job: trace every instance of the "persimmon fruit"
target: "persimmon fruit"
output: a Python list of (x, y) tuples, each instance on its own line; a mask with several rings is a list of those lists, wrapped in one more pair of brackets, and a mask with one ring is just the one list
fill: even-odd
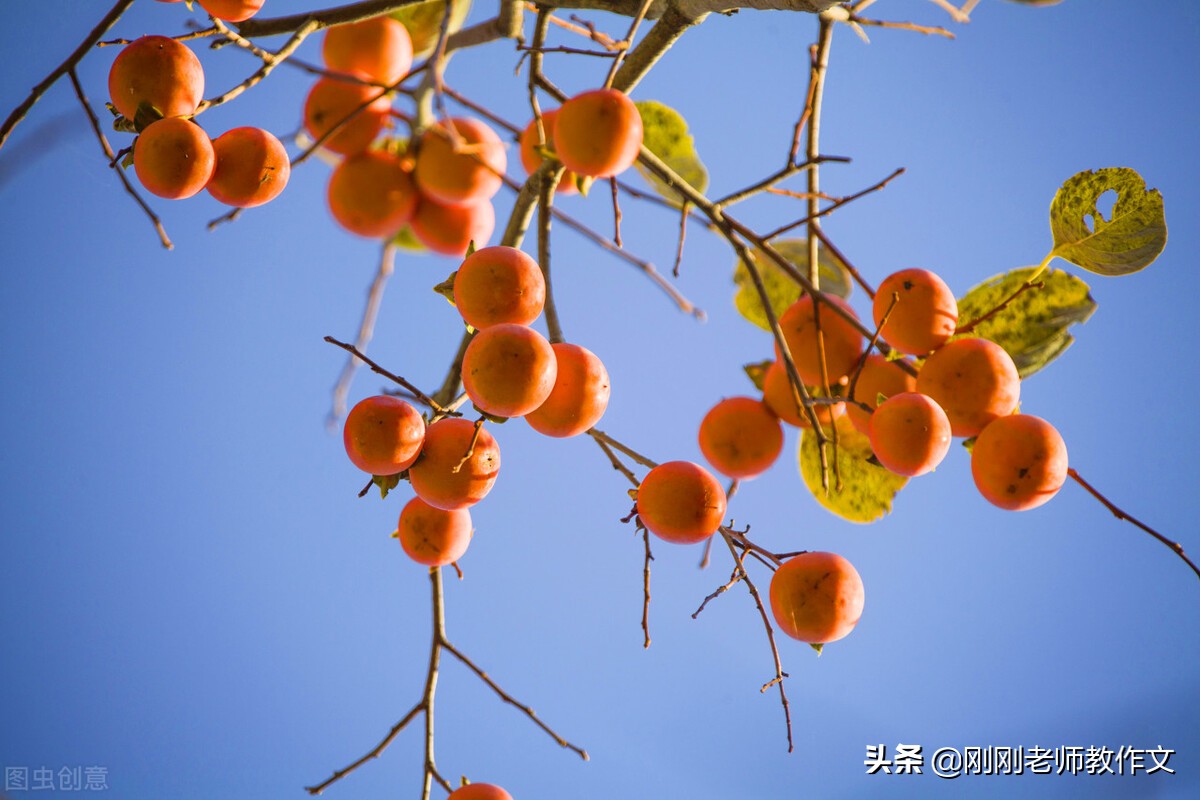
[(540, 267), (534, 259), (519, 249), (505, 246), (494, 246), (478, 249), (464, 260), (454, 276), (453, 293), (455, 305), (466, 323), (477, 329), (483, 329), (493, 325), (508, 323), (530, 325), (542, 312), (545, 300), (545, 281)]
[(111, 66), (108, 78), (109, 97), (120, 114), (131, 120), (135, 119), (140, 105), (144, 103), (155, 108), (165, 117), (180, 117), (192, 115), (203, 98), (204, 74), (199, 58), (185, 45), (166, 36), (148, 35), (135, 40), (121, 50)]
[(264, 4), (266, 0), (197, 0), (200, 6), (215, 18), (230, 22), (242, 22), (256, 15)]
[(935, 272), (913, 268), (899, 271), (888, 276), (879, 285), (873, 303), (873, 318), (878, 327), (891, 304), (893, 294), (898, 294), (899, 299), (881, 329), (881, 336), (895, 348), (904, 353), (923, 356), (945, 344), (955, 332), (958, 318), (957, 302), (950, 288)]
[(458, 560), (467, 551), (472, 535), (472, 523), (469, 509), (444, 510), (430, 505), (419, 497), (414, 497), (408, 502), (400, 513), (396, 535), (405, 554), (416, 563), (432, 567), (448, 565)]
[(382, 476), (398, 474), (411, 466), (420, 454), (425, 439), (426, 427), (423, 418), (410, 404), (399, 398), (386, 395), (380, 395), (362, 399), (351, 410), (345, 420), (343, 431), (343, 443), (348, 456), (354, 465), (369, 474)]
[(462, 379), (465, 392), (481, 411), (498, 417), (520, 417), (536, 409), (546, 401), (554, 386), (557, 369), (555, 354), (549, 342), (536, 331), (524, 325), (506, 323), (479, 330), (467, 346), (462, 359)]
[(494, 196), (500, 188), (507, 161), (503, 142), (491, 128), (479, 120), (459, 117), (436, 123), (422, 132), (414, 173), (418, 185), (423, 195), (444, 205), (458, 207), (475, 205)]
[(332, 77), (323, 77), (315, 82), (306, 98), (304, 109), (304, 125), (309, 135), (318, 140), (327, 133), (340, 125), (322, 144), (327, 150), (344, 155), (351, 155), (364, 151), (384, 128), (391, 102), (378, 88)]
[[(763, 401), (777, 417), (790, 425), (807, 429), (811, 428), (811, 424), (803, 409), (797, 410), (786, 368), (781, 361), (775, 361), (768, 368), (763, 379)], [(813, 406), (818, 421), (824, 428), (832, 425), (846, 412), (845, 403), (820, 403)]]
[(756, 398), (740, 396), (723, 399), (709, 410), (700, 423), (698, 438), (701, 451), (708, 462), (718, 471), (727, 476), (740, 479), (754, 477), (765, 472), (777, 459), (783, 447), (783, 431), (778, 417), (765, 403)]
[(215, 166), (213, 174), (206, 187), (210, 194), (218, 201), (234, 207), (248, 208), (263, 205), (278, 196), (287, 185), (290, 175), (290, 161), (283, 145), (274, 135), (260, 128), (247, 126), (231, 129), (213, 141)]
[(1018, 404), (1020, 395), (1020, 380), (1014, 361), (1001, 346), (987, 339), (969, 337), (948, 342), (930, 355), (921, 368), (916, 381), (916, 390), (934, 399), (945, 411), (950, 421), (954, 436), (966, 437), (977, 436), (993, 419), (1011, 414)]
[[(544, 159), (537, 149), (539, 142), (537, 119), (532, 119), (519, 137), (520, 159), (527, 174), (531, 174), (537, 170)], [(558, 109), (543, 111), (541, 115), (545, 147), (554, 152), (554, 132)], [(577, 180), (578, 176), (570, 170), (565, 170), (555, 191), (559, 194), (569, 195), (578, 193)]]
[(905, 392), (890, 397), (876, 408), (870, 417), (869, 436), (873, 452), (880, 463), (891, 472), (907, 477), (914, 477), (933, 471), (947, 455), (952, 438), (950, 422), (944, 410), (933, 400), (926, 395), (913, 392)]
[(609, 375), (602, 361), (587, 348), (571, 343), (552, 343), (552, 347), (556, 361), (556, 375), (552, 391), (543, 403), (524, 417), (529, 426), (541, 434), (557, 438), (567, 438), (581, 434), (596, 425), (603, 416), (608, 404), (611, 390)]
[[(807, 385), (818, 386), (822, 384), (821, 359), (818, 344), (817, 314), (811, 294), (805, 294), (782, 313), (778, 321), (801, 379)], [(863, 351), (864, 337), (853, 325), (826, 304), (819, 311), (820, 331), (829, 383), (833, 386), (843, 381), (854, 369)], [(846, 302), (837, 297), (827, 296), (830, 301), (857, 318)], [(776, 361), (782, 361), (782, 355), (776, 343)]]
[(472, 449), (471, 442), (475, 432), (475, 425), (471, 421), (459, 418), (444, 418), (427, 427), (424, 446), (418, 459), (409, 469), (409, 478), (416, 495), (432, 506), (446, 510), (466, 508), (482, 500), (491, 490), (497, 478), (500, 467), (500, 450), (495, 438), (482, 427)]
[(413, 218), (418, 202), (418, 194), (409, 172), (400, 158), (385, 151), (365, 151), (344, 159), (333, 171), (327, 188), (327, 200), (334, 219), (345, 229), (361, 236), (377, 238), (394, 235)]
[(854, 403), (846, 403), (846, 413), (856, 430), (865, 435), (869, 435), (869, 421), (872, 414), (858, 406), (857, 402), (865, 403), (874, 410), (878, 404), (878, 398), (881, 394), (886, 398), (902, 393), (916, 391), (916, 377), (910, 374), (900, 366), (900, 362), (890, 361), (885, 357), (877, 353), (867, 355), (857, 381), (854, 386)]
[(834, 553), (813, 551), (799, 554), (785, 561), (775, 572), (770, 583), (769, 596), (772, 613), (780, 629), (791, 638), (812, 644), (822, 644), (840, 640), (850, 633), (859, 621), (864, 607), (864, 588), (860, 575), (848, 560)]
[(611, 177), (621, 173), (636, 161), (643, 141), (643, 122), (636, 106), (622, 91), (614, 89), (598, 89), (583, 92), (569, 99), (558, 110), (554, 126), (555, 152), (566, 168), (580, 175), (601, 178)]
[(485, 244), (492, 234), (495, 226), (495, 213), (490, 199), (468, 206), (446, 206), (426, 196), (421, 196), (410, 222), (411, 230), (416, 239), (427, 248), (442, 255), (463, 257), (472, 241), (477, 246)]
[(1057, 430), (1044, 419), (1026, 413), (999, 417), (988, 424), (978, 436), (972, 450), (971, 465), (974, 482), (985, 499), (1002, 509), (1018, 511), (1035, 508), (1049, 501), (1063, 485), (1068, 473), (1068, 457), (1065, 442)]
[(386, 15), (331, 27), (326, 31), (322, 45), (322, 55), (325, 65), (332, 71), (354, 74), (375, 82), (390, 85), (405, 76), (412, 66), (413, 56), (412, 40), (407, 29), (398, 21)]
[(151, 194), (168, 199), (181, 199), (193, 196), (203, 189), (213, 174), (215, 159), (212, 141), (200, 126), (188, 119), (180, 117), (166, 117), (149, 124), (136, 139), (134, 147), (134, 168), (140, 182)]
[(483, 783), (472, 783), (454, 790), (446, 800), (514, 800), (509, 792), (496, 785)]
[(686, 461), (665, 462), (650, 470), (639, 485), (636, 504), (637, 513), (642, 523), (649, 531), (665, 541), (681, 544), (697, 543), (709, 538), (719, 529), (724, 518), (727, 502), (725, 491), (712, 474), (697, 464)]

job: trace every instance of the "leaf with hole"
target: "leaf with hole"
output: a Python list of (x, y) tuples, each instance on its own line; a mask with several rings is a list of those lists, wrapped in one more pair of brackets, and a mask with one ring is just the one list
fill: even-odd
[[(771, 306), (777, 318), (804, 293), (800, 286), (766, 254), (757, 251), (754, 258)], [(741, 258), (735, 267), (734, 282), (737, 288), (734, 298), (735, 307), (748, 321), (765, 330), (771, 330), (750, 272)], [(844, 266), (833, 256), (821, 248), (818, 252), (820, 288), (827, 293), (847, 300), (852, 290), (852, 281)], [(808, 255), (807, 242), (802, 239), (789, 239), (772, 242), (774, 249), (803, 275), (808, 276)]]
[[(688, 131), (688, 125), (684, 118), (672, 108), (656, 101), (637, 101), (635, 104), (642, 118), (644, 133), (643, 144), (696, 190), (703, 193), (708, 187), (708, 172), (697, 154), (693, 138)], [(679, 206), (679, 195), (638, 163), (638, 170), (660, 195)]]
[[(1054, 243), (1053, 254), (1092, 272), (1108, 276), (1118, 276), (1141, 270), (1154, 261), (1165, 246), (1167, 235), (1162, 197), (1158, 190), (1147, 190), (1144, 178), (1130, 168), (1106, 168), (1095, 171), (1084, 171), (1067, 180), (1057, 192), (1050, 209), (1050, 220)], [(1107, 191), (1115, 191), (1118, 197), (1107, 220), (1097, 208), (1097, 202)]]

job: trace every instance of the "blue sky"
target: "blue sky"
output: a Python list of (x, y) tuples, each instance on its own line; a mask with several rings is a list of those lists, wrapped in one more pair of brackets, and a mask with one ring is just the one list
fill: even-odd
[[(323, 423), (341, 356), (322, 336), (352, 337), (380, 248), (337, 229), (323, 206), (329, 167), (314, 161), (297, 170), (280, 199), (210, 233), (204, 224), (224, 210), (209, 197), (153, 202), (177, 246), (168, 253), (109, 171), (68, 83), (53, 88), (0, 152), (0, 339), (3, 357), (0, 476), (0, 765), (32, 770), (103, 766), (112, 798), (293, 797), (367, 751), (419, 698), (429, 643), (428, 579), (387, 536), (407, 496), (355, 498), (363, 481)], [(856, 632), (817, 658), (805, 644), (782, 642), (797, 750), (788, 755), (778, 697), (757, 690), (774, 672), (754, 605), (739, 588), (690, 618), (702, 598), (728, 578), (728, 557), (699, 572), (699, 549), (655, 546), (650, 650), (640, 646), (642, 543), (619, 519), (630, 509), (625, 484), (590, 440), (547, 440), (516, 420), (496, 429), (504, 464), (494, 492), (472, 511), (477, 534), (446, 594), (450, 639), (593, 759), (587, 764), (557, 746), (455, 663), (445, 664), (437, 700), (437, 758), (444, 775), (504, 784), (516, 798), (795, 797), (1195, 797), (1200, 786), (1200, 582), (1176, 557), (1069, 485), (1047, 507), (1015, 515), (992, 508), (974, 492), (966, 453), (956, 446), (938, 473), (910, 482), (887, 519), (863, 528), (821, 510), (798, 479), (793, 430), (778, 465), (740, 490), (729, 513), (772, 550), (833, 549), (853, 561), (866, 582), (866, 611)], [(1116, 0), (1070, 0), (1044, 10), (985, 0), (953, 42), (901, 31), (835, 32), (823, 126), (823, 151), (854, 158), (822, 172), (826, 192), (850, 194), (905, 166), (902, 179), (830, 217), (824, 228), (870, 280), (912, 265), (937, 270), (957, 293), (1012, 267), (1037, 263), (1051, 246), (1046, 210), (1061, 181), (1084, 168), (1132, 166), (1164, 194), (1170, 242), (1149, 270), (1117, 280), (1084, 275), (1100, 307), (1059, 362), (1022, 385), (1023, 409), (1052, 421), (1066, 438), (1072, 464), (1120, 505), (1198, 553), (1194, 335), (1200, 205), (1197, 152), (1200, 9), (1163, 3), (1149, 24)], [(554, 284), (567, 336), (606, 360), (614, 393), (603, 428), (657, 460), (700, 459), (695, 427), (720, 397), (751, 392), (740, 365), (770, 357), (770, 340), (733, 311), (729, 248), (697, 227), (690, 230), (678, 288), (709, 313), (705, 324), (679, 313), (640, 274), (561, 227), (554, 228)], [(688, 119), (719, 196), (781, 165), (803, 97), (813, 21), (809, 16), (745, 12), (694, 29), (633, 94), (673, 105)], [(1173, 775), (958, 778), (864, 774), (866, 745), (941, 747), (1173, 748)], [(437, 387), (462, 324), (431, 288), (457, 266), (450, 258), (403, 255), (388, 290), (371, 354), (422, 387)], [(0, 31), (0, 108), (5, 113), (84, 36), (107, 3), (60, 0), (23, 5)], [(529, 118), (511, 44), (455, 56), (446, 81), (519, 124)], [(212, 135), (244, 123), (292, 133), (311, 77), (281, 68), (262, 87), (200, 119)], [(414, 728), (327, 797), (419, 796), (422, 738)], [(675, 215), (624, 201), (626, 247), (668, 270), (675, 251)], [(138, 2), (114, 35), (181, 32), (184, 6)], [(601, 83), (605, 62), (549, 54), (546, 72), (569, 93)], [(254, 62), (239, 52), (202, 50), (210, 96), (243, 79)], [(794, 200), (748, 202), (738, 217), (764, 230), (800, 215)], [(921, 0), (884, 0), (869, 13), (942, 25), (944, 14)], [(100, 114), (112, 48), (90, 54), (78, 74)], [(561, 199), (563, 209), (610, 231), (608, 194)], [(384, 387), (365, 373), (353, 384), (352, 401)], [(270, 0), (272, 14), (311, 4)], [(592, 15), (615, 35), (626, 23)]]

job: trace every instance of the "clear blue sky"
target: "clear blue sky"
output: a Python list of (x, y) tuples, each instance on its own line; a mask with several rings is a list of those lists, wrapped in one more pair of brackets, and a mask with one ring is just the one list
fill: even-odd
[[(322, 424), (342, 355), (320, 338), (353, 336), (379, 247), (338, 230), (323, 207), (328, 166), (306, 164), (280, 199), (210, 234), (204, 224), (223, 211), (210, 197), (154, 202), (177, 246), (168, 254), (106, 166), (68, 83), (56, 85), (0, 152), (0, 343), (3, 367), (0, 473), (0, 767), (104, 767), (113, 799), (290, 798), (368, 750), (420, 696), (429, 636), (428, 579), (387, 536), (408, 493), (357, 500), (363, 480)], [(650, 650), (640, 645), (642, 543), (625, 524), (626, 486), (590, 440), (547, 440), (517, 420), (497, 429), (504, 469), (492, 495), (473, 510), (477, 536), (462, 563), (467, 579), (446, 581), (450, 638), (593, 759), (587, 764), (557, 746), (456, 664), (446, 663), (438, 693), (437, 756), (444, 775), (505, 784), (518, 800), (637, 798), (1163, 797), (1200, 796), (1200, 581), (1168, 551), (1069, 485), (1045, 508), (1017, 515), (993, 509), (974, 492), (966, 453), (956, 446), (937, 474), (912, 481), (887, 519), (866, 528), (845, 523), (818, 507), (797, 477), (793, 431), (774, 470), (742, 487), (729, 512), (772, 550), (833, 549), (852, 559), (866, 582), (866, 611), (856, 632), (817, 658), (804, 644), (782, 643), (797, 749), (788, 755), (778, 697), (757, 690), (774, 672), (753, 603), (737, 588), (691, 619), (699, 600), (728, 578), (728, 557), (699, 572), (699, 548), (655, 546)], [(902, 179), (829, 218), (825, 229), (873, 281), (903, 266), (937, 269), (958, 294), (1000, 271), (1037, 262), (1050, 247), (1047, 208), (1060, 182), (1081, 169), (1130, 165), (1164, 193), (1170, 241), (1152, 268), (1121, 280), (1086, 276), (1100, 308), (1065, 356), (1023, 386), (1023, 407), (1060, 427), (1074, 466), (1117, 502), (1198, 554), (1194, 326), (1200, 293), (1196, 132), (1200, 125), (1200, 11), (1189, 3), (1156, 4), (1152, 16), (1115, 0), (1071, 0), (1044, 10), (985, 0), (955, 41), (872, 28), (870, 46), (839, 28), (832, 50), (822, 148), (855, 161), (823, 171), (826, 191), (850, 194), (905, 166)], [(700, 459), (695, 427), (718, 398), (751, 391), (739, 367), (770, 356), (770, 339), (732, 311), (731, 252), (699, 227), (690, 230), (679, 289), (709, 312), (704, 325), (677, 312), (639, 273), (556, 226), (553, 269), (566, 335), (605, 358), (615, 391), (603, 427), (657, 459)], [(717, 196), (778, 168), (802, 101), (814, 22), (809, 16), (744, 12), (693, 30), (634, 94), (674, 105), (689, 119)], [(972, 778), (864, 774), (868, 743), (925, 747), (1170, 747), (1175, 776)], [(388, 290), (372, 354), (421, 386), (438, 385), (462, 324), (430, 287), (456, 267), (452, 259), (404, 255)], [(0, 33), (0, 113), (5, 113), (80, 40), (109, 3), (55, 0), (12, 8)], [(311, 77), (282, 68), (259, 89), (201, 119), (212, 135), (244, 123), (293, 132)], [(455, 57), (447, 82), (517, 122), (529, 117), (510, 44)], [(327, 797), (419, 796), (422, 737), (414, 728)], [(630, 250), (668, 269), (675, 251), (676, 217), (626, 200), (624, 235)], [(114, 35), (181, 32), (185, 6), (138, 2)], [(210, 96), (242, 79), (255, 63), (242, 53), (202, 49)], [(547, 72), (569, 92), (602, 82), (603, 61), (547, 55)], [(869, 13), (942, 25), (945, 15), (922, 0), (883, 0)], [(91, 53), (78, 72), (100, 114), (112, 49)], [(793, 200), (748, 203), (741, 216), (764, 229), (799, 215)], [(606, 192), (561, 204), (606, 232), (612, 222)], [(381, 380), (360, 374), (351, 399), (380, 391)], [(298, 0), (269, 0), (271, 13), (312, 5)], [(9, 792), (11, 800), (78, 792)], [(625, 22), (593, 17), (614, 34)]]

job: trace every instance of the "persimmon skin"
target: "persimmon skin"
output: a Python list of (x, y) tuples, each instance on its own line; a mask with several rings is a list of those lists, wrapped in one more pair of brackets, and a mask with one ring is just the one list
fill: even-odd
[(427, 427), (424, 446), (417, 460), (409, 469), (410, 482), (416, 495), (433, 507), (448, 510), (467, 508), (482, 500), (491, 490), (497, 478), (500, 467), (500, 449), (495, 439), (486, 428), (481, 428), (471, 457), (464, 462), (458, 472), (453, 471), (467, 454), (474, 431), (474, 422), (461, 418), (444, 418)]
[[(499, 191), (507, 163), (504, 144), (496, 133), (481, 121), (470, 118), (452, 118), (429, 127), (421, 136), (414, 174), (423, 196), (430, 198), (443, 205), (455, 207), (471, 206), (490, 199)], [(451, 125), (460, 140), (457, 146), (446, 126)]]
[(790, 637), (811, 644), (823, 644), (840, 640), (850, 633), (859, 621), (864, 607), (865, 593), (860, 575), (849, 561), (837, 554), (825, 552), (806, 552), (788, 559), (775, 571), (770, 584), (769, 595), (772, 612), (780, 630)]
[[(855, 387), (855, 400), (869, 405), (873, 409), (878, 406), (877, 400), (880, 394), (889, 397), (903, 393), (916, 391), (916, 377), (903, 370), (898, 362), (889, 361), (883, 356), (873, 352), (867, 356)], [(846, 413), (856, 430), (868, 436), (871, 414), (855, 404), (847, 403)]]
[(123, 48), (114, 61), (108, 75), (108, 87), (111, 101), (121, 115), (131, 120), (135, 118), (140, 104), (145, 103), (156, 108), (165, 117), (180, 117), (192, 115), (203, 98), (204, 74), (200, 61), (186, 45), (165, 36), (152, 35), (141, 37)]
[[(353, 155), (364, 151), (384, 128), (391, 103), (386, 95), (377, 97), (380, 92), (378, 88), (330, 77), (323, 77), (315, 82), (306, 98), (304, 109), (304, 123), (306, 131), (315, 139), (319, 139), (343, 120), (348, 119), (338, 130), (321, 144), (327, 149), (341, 155)], [(370, 104), (355, 113), (368, 100)]]
[(407, 29), (398, 21), (385, 15), (331, 27), (326, 31), (322, 46), (322, 54), (325, 65), (332, 71), (355, 74), (379, 83), (391, 85), (406, 75), (412, 66), (413, 56), (412, 41)]
[(912, 355), (923, 356), (944, 345), (955, 332), (958, 319), (957, 301), (947, 284), (936, 274), (930, 271), (916, 268), (902, 270), (890, 275), (880, 284), (873, 302), (873, 317), (877, 327), (890, 306), (893, 293), (898, 293), (899, 299), (881, 330), (881, 336), (897, 350)]
[[(819, 352), (813, 300), (811, 295), (805, 294), (780, 315), (779, 323), (788, 345), (799, 376), (806, 385), (817, 386), (822, 384), (821, 362)], [(825, 361), (830, 385), (836, 385), (844, 380), (853, 370), (862, 354), (864, 338), (858, 330), (831, 308), (825, 306), (820, 309), (820, 327), (824, 344)], [(831, 301), (857, 317), (841, 298), (829, 297)], [(776, 361), (782, 361), (781, 351), (776, 343)]]
[(891, 472), (907, 477), (915, 477), (933, 471), (947, 455), (952, 438), (950, 422), (942, 408), (928, 396), (911, 391), (891, 396), (870, 415), (869, 436), (873, 452), (881, 464)]
[(398, 474), (411, 466), (419, 456), (425, 439), (426, 427), (423, 418), (413, 407), (402, 399), (386, 395), (364, 398), (354, 406), (346, 417), (343, 430), (343, 441), (348, 457), (355, 466), (369, 474), (382, 476)]
[(463, 257), (472, 241), (477, 246), (485, 244), (492, 234), (495, 226), (495, 212), (490, 200), (485, 200), (472, 206), (458, 207), (446, 206), (422, 195), (410, 222), (412, 232), (419, 242), (430, 250), (443, 255)]
[(261, 9), (266, 0), (197, 0), (200, 6), (215, 18), (230, 22), (241, 22), (251, 18)]
[(462, 377), (464, 389), (476, 407), (488, 414), (501, 417), (520, 417), (534, 410), (544, 403), (553, 389), (557, 372), (557, 362), (551, 345), (536, 331), (526, 326), (514, 324), (500, 324), (478, 331), (466, 348), (462, 361)]
[(526, 422), (539, 433), (556, 438), (567, 438), (576, 436), (595, 426), (603, 416), (609, 402), (611, 390), (609, 375), (602, 361), (591, 351), (581, 346), (567, 343), (552, 343), (556, 361), (556, 378), (550, 394), (538, 408), (524, 415)]
[(455, 790), (448, 796), (447, 800), (514, 800), (509, 792), (494, 784), (472, 783)]
[[(791, 391), (791, 385), (783, 362), (775, 361), (766, 371), (763, 381), (763, 401), (772, 412), (783, 421), (795, 427), (810, 429), (811, 425), (807, 415), (802, 410), (798, 412)], [(819, 423), (825, 428), (832, 426), (842, 416), (846, 413), (846, 405), (842, 403), (819, 403), (813, 407)]]
[(168, 199), (183, 199), (193, 196), (203, 189), (213, 174), (215, 159), (212, 143), (207, 134), (196, 124), (188, 119), (177, 117), (168, 117), (156, 121), (147, 126), (137, 138), (134, 148), (134, 167), (140, 182), (151, 194)]
[(455, 274), (453, 293), (455, 305), (466, 323), (479, 330), (498, 324), (511, 323), (529, 326), (542, 312), (545, 300), (545, 281), (540, 267), (534, 259), (519, 249), (505, 246), (493, 246), (479, 249), (465, 259)]
[(698, 438), (701, 451), (706, 459), (715, 469), (728, 477), (742, 479), (755, 477), (766, 471), (777, 459), (783, 446), (783, 431), (779, 419), (763, 401), (754, 398), (741, 396), (723, 399), (707, 412), (700, 425)]
[(1067, 477), (1068, 457), (1065, 443), (1058, 431), (1046, 420), (1032, 415), (1015, 414), (998, 418), (987, 425), (979, 435), (972, 450), (972, 475), (979, 491), (989, 502), (1003, 509), (1017, 511), (1033, 509), (1046, 503), (1059, 491)]
[(430, 505), (419, 497), (414, 497), (405, 505), (398, 519), (397, 537), (405, 554), (416, 563), (432, 567), (445, 566), (459, 560), (468, 548), (472, 537), (472, 523), (470, 513), (468, 509), (443, 510)]
[[(531, 174), (537, 170), (543, 161), (543, 157), (537, 150), (539, 139), (536, 119), (532, 119), (519, 137), (519, 149), (521, 162), (527, 174)], [(558, 112), (557, 108), (541, 112), (546, 147), (553, 151), (555, 122)], [(570, 170), (565, 170), (556, 188), (556, 194), (569, 195), (578, 193), (577, 181), (578, 176)]]
[(1013, 360), (1000, 345), (982, 338), (964, 338), (949, 342), (928, 356), (917, 377), (916, 390), (934, 399), (945, 411), (950, 421), (953, 435), (959, 437), (977, 436), (993, 419), (1011, 414), (1018, 404), (1020, 395), (1020, 379)]
[(613, 177), (631, 166), (637, 159), (644, 136), (642, 119), (634, 103), (624, 93), (614, 89), (597, 89), (584, 92), (566, 101), (558, 110), (555, 126), (555, 152), (566, 168), (580, 175), (601, 178)]
[(649, 531), (665, 541), (680, 544), (692, 544), (706, 540), (719, 529), (724, 518), (727, 502), (725, 491), (712, 474), (697, 464), (686, 461), (673, 461), (661, 464), (648, 472), (638, 488), (636, 505), (638, 517)]
[(213, 141), (215, 168), (206, 188), (215, 199), (227, 205), (242, 208), (256, 207), (271, 201), (283, 191), (290, 177), (290, 160), (282, 143), (270, 133), (258, 127), (239, 127), (228, 131)]
[(419, 199), (419, 195), (408, 171), (399, 157), (383, 151), (365, 151), (344, 159), (332, 173), (327, 191), (327, 200), (334, 219), (345, 229), (360, 236), (375, 238), (392, 236), (413, 218)]

